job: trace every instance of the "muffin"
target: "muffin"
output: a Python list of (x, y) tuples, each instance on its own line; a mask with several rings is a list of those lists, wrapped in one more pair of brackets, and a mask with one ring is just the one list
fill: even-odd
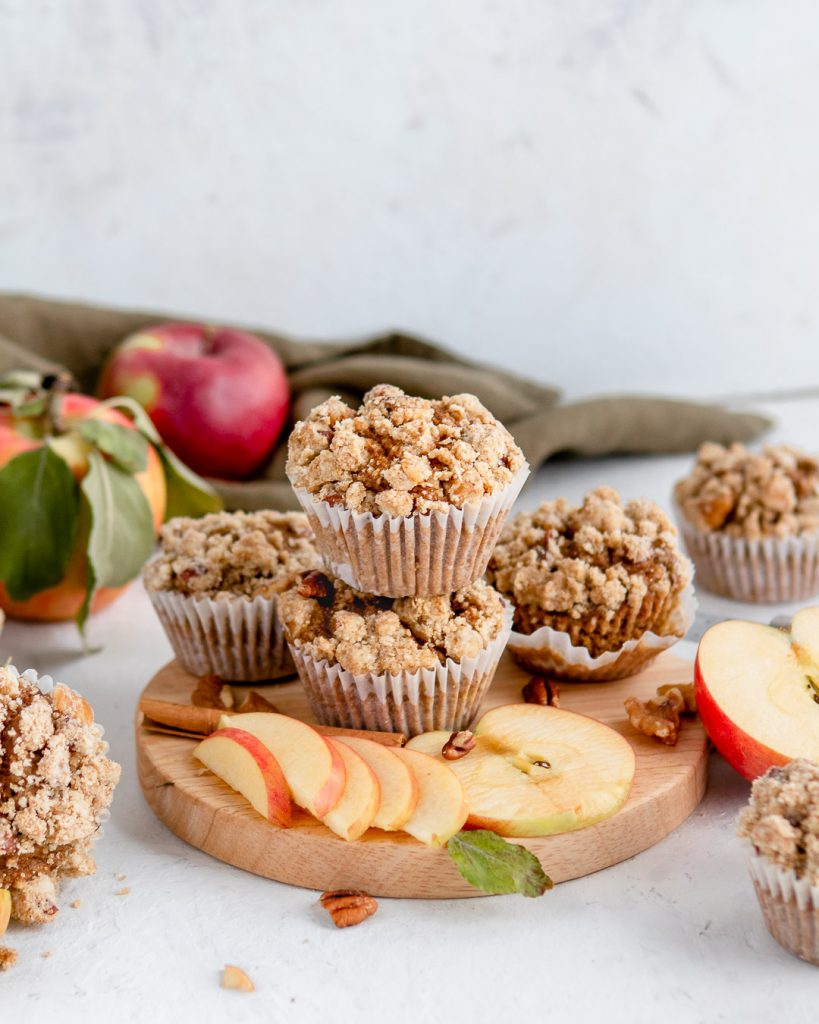
[(700, 447), (692, 472), (676, 484), (674, 494), (684, 543), (696, 566), (698, 582), (718, 595), (751, 602), (775, 602), (803, 600), (819, 593), (819, 459), (790, 446), (767, 445), (755, 453), (736, 443), (728, 447), (708, 442)]
[(335, 396), (312, 410), (295, 428), (289, 438), (287, 472), (299, 500), (307, 514), (328, 571), (359, 591), (390, 597), (444, 594), (467, 587), (482, 575), (509, 510), (528, 473), (528, 465), (511, 435), (473, 395), (463, 394), (432, 401), (407, 395), (397, 387), (382, 384), (369, 391), (356, 411)]
[(749, 806), (742, 811), (738, 823), (738, 835), (748, 840), (754, 850), (750, 866), (752, 879), (768, 929), (776, 940), (789, 952), (819, 966), (819, 765), (807, 759), (797, 759), (782, 767), (773, 767), (753, 783)]
[(693, 597), (689, 586), (692, 576), (691, 565), (678, 549), (675, 529), (662, 509), (644, 498), (623, 505), (617, 492), (607, 486), (588, 492), (579, 508), (562, 499), (544, 502), (534, 513), (520, 513), (508, 523), (490, 560), (488, 578), (514, 606), (514, 628), (508, 645), (515, 658), (528, 668), (568, 679), (597, 680), (621, 678), (634, 672), (685, 634), (693, 616)]
[(323, 724), (415, 734), (435, 729), (462, 729), (474, 719), (504, 649), (511, 623), (511, 611), (494, 589), (482, 580), (449, 595), (392, 599), (359, 593), (342, 581), (319, 572), (304, 573), (279, 599), (280, 615), (294, 660), (316, 717)]
[(278, 596), (295, 574), (321, 565), (306, 516), (301, 513), (255, 512), (213, 513), (198, 519), (178, 517), (161, 527), (159, 554), (144, 568), (143, 582), (181, 664), (194, 675), (213, 673), (228, 681), (251, 681), (276, 678), (293, 672), (277, 613)]

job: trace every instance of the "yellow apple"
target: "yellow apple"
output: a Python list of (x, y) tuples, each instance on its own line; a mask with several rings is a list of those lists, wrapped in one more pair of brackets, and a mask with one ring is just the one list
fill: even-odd
[(380, 802), (372, 823), (373, 827), (388, 831), (400, 830), (413, 814), (418, 801), (418, 784), (410, 768), (392, 749), (368, 739), (356, 737), (344, 737), (342, 742), (360, 755), (376, 775), (380, 789)]
[(415, 749), (394, 748), (394, 753), (413, 771), (418, 787), (418, 800), (413, 814), (401, 829), (429, 846), (442, 846), (462, 828), (467, 818), (467, 807), (463, 785), (447, 764)]
[(342, 838), (348, 841), (354, 841), (370, 827), (375, 817), (380, 801), (380, 789), (377, 777), (364, 759), (343, 741), (333, 739), (329, 739), (329, 743), (336, 748), (344, 763), (346, 775), (346, 784), (340, 799), (334, 808), (321, 819), (325, 825)]

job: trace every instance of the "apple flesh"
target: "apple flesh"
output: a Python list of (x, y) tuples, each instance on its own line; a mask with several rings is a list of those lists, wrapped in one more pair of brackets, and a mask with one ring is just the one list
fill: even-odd
[(380, 790), (380, 801), (371, 826), (387, 831), (400, 830), (412, 816), (418, 801), (418, 783), (408, 766), (393, 750), (366, 738), (344, 737), (343, 744), (350, 748), (366, 762), (377, 777)]
[(467, 805), (463, 786), (448, 764), (440, 762), (420, 750), (406, 748), (394, 748), (394, 752), (409, 768), (415, 777), (418, 787), (418, 800), (413, 813), (401, 829), (428, 846), (442, 846), (464, 826), (467, 816)]
[(422, 734), (409, 741), (410, 748), (422, 751), (448, 765), (461, 780), (466, 794), (469, 827), (490, 829), (501, 835), (517, 837), (552, 835), (590, 826), (616, 813), (626, 801), (634, 775), (635, 761), (632, 746), (614, 730), (588, 717), (560, 709), (526, 704), (500, 706), (485, 714), (474, 729), (476, 745), (465, 757), (447, 763), (440, 752), (451, 734), (443, 731)]
[(10, 922), (12, 905), (11, 891), (4, 889), (0, 889), (0, 938), (4, 935)]
[(166, 444), (198, 474), (226, 479), (245, 479), (255, 474), (268, 460), (287, 419), (289, 408), (289, 389), (286, 373), (278, 355), (256, 336), (245, 332), (190, 323), (168, 323), (145, 329), (124, 340), (110, 355), (101, 375), (99, 389), (102, 396), (127, 395), (143, 405)]
[(277, 713), (258, 712), (223, 716), (220, 722), (220, 729), (241, 729), (258, 738), (277, 760), (284, 775), (293, 800), (319, 819), (323, 819), (340, 802), (346, 783), (346, 773), (344, 760), (336, 747), (307, 724)]
[(346, 784), (340, 799), (334, 808), (322, 818), (323, 823), (339, 836), (347, 841), (355, 841), (372, 825), (380, 802), (380, 788), (376, 775), (362, 757), (342, 741), (329, 738), (328, 742), (338, 751), (344, 764), (346, 776)]
[(289, 788), (281, 768), (276, 758), (258, 738), (245, 730), (230, 727), (218, 730), (197, 745), (193, 753), (196, 758), (231, 788), (245, 797), (259, 814), (272, 823), (285, 828), (291, 825), (291, 804)]
[(809, 608), (796, 613), (790, 632), (753, 622), (729, 620), (711, 627), (700, 640), (695, 665), (695, 686), (698, 710), (708, 736), (728, 763), (747, 779), (753, 780), (773, 766), (784, 764), (799, 756), (819, 761), (819, 608)]

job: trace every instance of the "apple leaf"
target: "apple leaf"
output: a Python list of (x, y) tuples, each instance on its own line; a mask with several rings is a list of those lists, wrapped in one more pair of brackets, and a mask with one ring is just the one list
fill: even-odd
[(22, 453), (9, 461), (0, 472), (0, 576), (13, 600), (24, 601), (39, 592), (60, 582), (65, 574), (76, 533), (80, 505), (77, 485), (67, 464), (46, 444), (38, 448)]
[(138, 575), (152, 551), (155, 537), (151, 510), (146, 498), (134, 477), (103, 457), (97, 450), (89, 452), (89, 471), (82, 481), (81, 490), (90, 514), (90, 527), (87, 553), (89, 561), (89, 588), (122, 586)]
[(161, 459), (167, 488), (166, 520), (181, 515), (196, 517), (212, 512), (222, 511), (224, 505), (222, 499), (210, 485), (188, 467), (163, 443), (157, 430), (144, 408), (127, 396), (117, 396), (107, 400), (102, 405), (122, 409), (131, 414), (137, 428), (156, 449)]
[(447, 849), (458, 871), (467, 882), (476, 888), (491, 894), (519, 893), (527, 897), (537, 897), (553, 887), (553, 882), (545, 873), (538, 858), (525, 847), (508, 842), (491, 830), (462, 830), (448, 841)]
[(139, 431), (115, 423), (111, 423), (98, 419), (90, 418), (83, 421), (79, 426), (79, 433), (88, 442), (110, 457), (121, 469), (130, 474), (140, 473), (145, 470), (147, 463), (148, 442)]

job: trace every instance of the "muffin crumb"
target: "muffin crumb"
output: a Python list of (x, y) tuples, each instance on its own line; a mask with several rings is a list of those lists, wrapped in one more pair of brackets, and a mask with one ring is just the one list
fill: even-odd
[(0, 946), (0, 971), (4, 971), (8, 970), (18, 962), (19, 956), (16, 950), (9, 947)]

